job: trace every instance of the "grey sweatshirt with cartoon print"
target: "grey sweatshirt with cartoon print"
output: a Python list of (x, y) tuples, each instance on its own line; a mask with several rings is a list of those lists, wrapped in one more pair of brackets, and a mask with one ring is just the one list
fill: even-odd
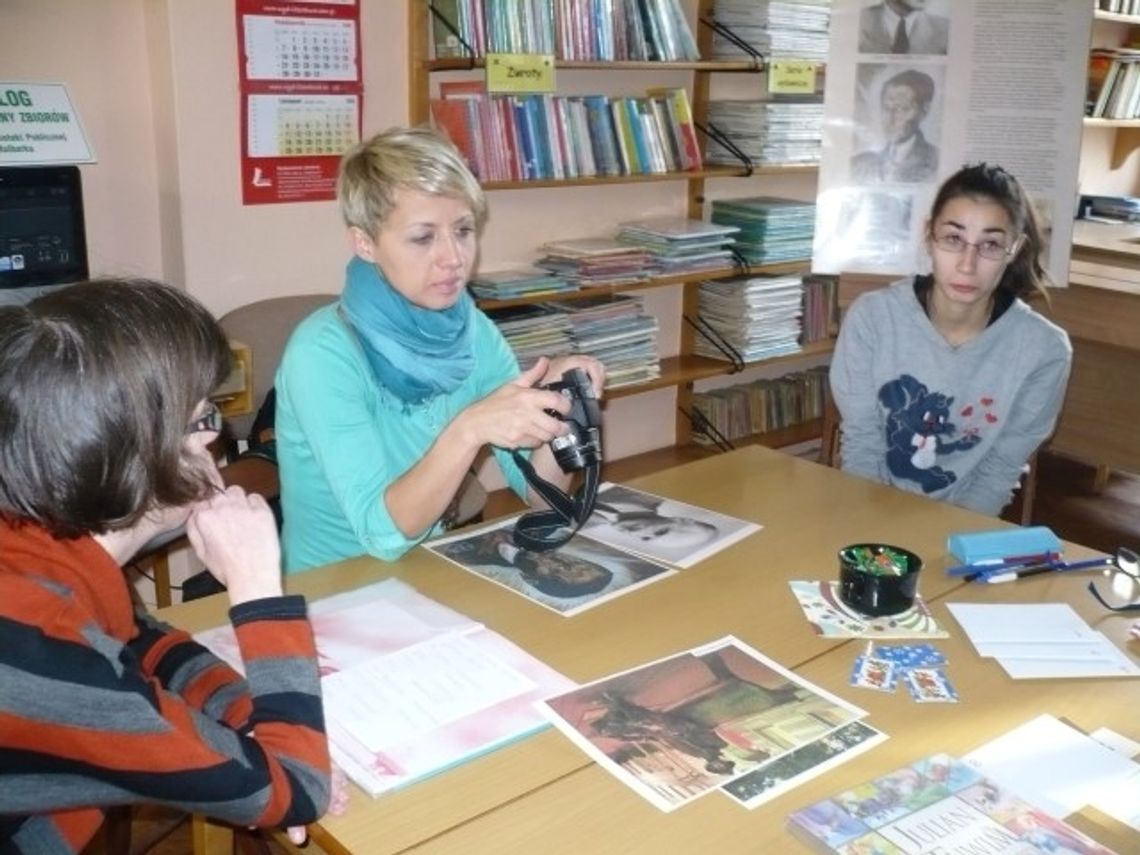
[(913, 277), (856, 298), (843, 321), (830, 368), (830, 388), (842, 418), (842, 467), (846, 471), (992, 515), (997, 515), (1009, 501), (1026, 461), (1053, 430), (1064, 398), (1073, 353), (1066, 332), (1017, 299), (975, 339), (954, 347), (931, 324), (915, 292)]

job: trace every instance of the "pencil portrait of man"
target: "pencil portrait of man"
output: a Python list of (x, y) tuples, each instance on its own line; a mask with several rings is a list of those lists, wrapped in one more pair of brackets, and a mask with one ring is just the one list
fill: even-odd
[(949, 18), (927, 11), (928, 0), (884, 0), (861, 10), (858, 46), (859, 53), (881, 54), (946, 55), (948, 50), (949, 34)]
[[(915, 69), (904, 69), (885, 79), (879, 89), (877, 108), (880, 145), (857, 152), (852, 158), (850, 165), (851, 182), (858, 184), (887, 183), (923, 183), (931, 181), (937, 172), (939, 153), (937, 146), (928, 141), (922, 129), (930, 113), (935, 94), (935, 82), (929, 73)], [(868, 122), (863, 129), (867, 136), (871, 135)], [(872, 107), (865, 112), (874, 112)]]

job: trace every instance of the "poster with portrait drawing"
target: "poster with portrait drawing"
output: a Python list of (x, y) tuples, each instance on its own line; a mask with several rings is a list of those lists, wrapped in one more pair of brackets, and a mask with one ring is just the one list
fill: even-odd
[(1088, 46), (1094, 4), (1056, 0), (1015, 3), (999, 0), (833, 0), (824, 99), (824, 126), (812, 268), (817, 273), (859, 272), (904, 275), (930, 272), (924, 240), (926, 220), (938, 185), (964, 165), (982, 161), (999, 165), (1018, 178), (1050, 228), (1041, 261), (1060, 285), (1067, 281), (1072, 217), (1075, 205)]

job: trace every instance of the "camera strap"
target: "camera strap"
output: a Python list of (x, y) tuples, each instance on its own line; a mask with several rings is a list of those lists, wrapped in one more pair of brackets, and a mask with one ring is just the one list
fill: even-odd
[(515, 526), (513, 537), (514, 542), (519, 548), (535, 552), (543, 552), (555, 549), (570, 540), (593, 512), (600, 480), (601, 462), (597, 461), (584, 469), (584, 481), (572, 496), (562, 489), (539, 476), (529, 460), (517, 451), (513, 451), (512, 456), (522, 472), (528, 485), (548, 503), (549, 509), (528, 512), (519, 518)]

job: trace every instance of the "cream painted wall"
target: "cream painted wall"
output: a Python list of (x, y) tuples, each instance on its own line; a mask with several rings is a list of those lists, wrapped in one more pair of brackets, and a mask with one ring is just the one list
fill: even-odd
[(0, 55), (0, 78), (32, 82), (65, 82), (98, 161), (81, 167), (86, 205), (89, 254), (93, 274), (125, 274), (155, 277), (162, 275), (156, 178), (157, 173), (142, 0), (0, 0), (0, 31), (4, 36)]
[[(5, 32), (19, 35), (6, 40), (0, 76), (67, 82), (98, 154), (99, 163), (83, 168), (89, 215), (89, 238), (96, 273), (129, 272), (161, 277), (190, 291), (218, 315), (259, 298), (338, 289), (348, 248), (334, 202), (243, 207), (240, 199), (239, 116), (236, 25), (232, 0), (0, 0)], [(491, 217), (482, 248), (482, 267), (490, 269), (534, 260), (539, 244), (553, 238), (609, 234), (622, 219), (684, 211), (685, 186), (681, 181), (602, 187), (490, 192)], [(365, 135), (407, 121), (407, 17), (405, 0), (361, 0)], [(606, 455), (611, 459), (673, 443), (675, 397), (671, 389), (611, 401), (606, 408)], [(563, 91), (639, 94), (648, 86), (684, 84), (687, 72), (611, 74), (564, 72), (558, 81)], [(812, 198), (813, 178), (711, 181), (709, 197), (770, 193)], [(647, 307), (659, 317), (662, 356), (675, 354), (680, 333), (679, 288), (645, 292)], [(714, 81), (714, 94), (744, 98), (760, 78)]]

